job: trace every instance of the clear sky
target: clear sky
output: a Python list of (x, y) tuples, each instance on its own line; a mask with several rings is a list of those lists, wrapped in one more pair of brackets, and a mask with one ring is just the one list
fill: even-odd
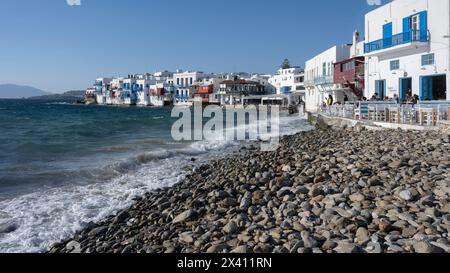
[(0, 83), (9, 83), (29, 85), (51, 92), (58, 92), (89, 87), (97, 76), (114, 76), (163, 70), (187, 69), (208, 72), (228, 72), (237, 71), (273, 73), (285, 58), (289, 58), (292, 64), (303, 66), (305, 61), (316, 54), (336, 44), (350, 43), (353, 31), (357, 29), (363, 32), (365, 13), (375, 7), (367, 5), (367, 0), (81, 0), (81, 6), (69, 6), (65, 0), (0, 0)]

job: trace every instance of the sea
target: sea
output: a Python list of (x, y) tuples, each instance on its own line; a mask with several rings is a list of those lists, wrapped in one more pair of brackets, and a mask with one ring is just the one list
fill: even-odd
[[(23, 100), (0, 100), (0, 251), (9, 253), (24, 252), (30, 253), (45, 252), (54, 243), (71, 237), (76, 232), (92, 222), (97, 222), (132, 205), (135, 199), (157, 188), (173, 186), (183, 178), (187, 170), (186, 166), (204, 163), (211, 159), (225, 156), (238, 150), (244, 143), (236, 141), (174, 141), (171, 134), (172, 125), (178, 118), (171, 117), (171, 108), (116, 107), (110, 106), (83, 105), (60, 101)], [(313, 129), (306, 120), (297, 115), (291, 116), (285, 114), (280, 117), (280, 131), (283, 136)]]

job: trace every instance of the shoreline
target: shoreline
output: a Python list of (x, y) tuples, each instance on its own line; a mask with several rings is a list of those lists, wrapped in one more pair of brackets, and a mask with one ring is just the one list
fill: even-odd
[(352, 129), (320, 129), (283, 137), (280, 148), (275, 152), (246, 151), (201, 165), (181, 182), (169, 188), (164, 188), (148, 193), (129, 208), (77, 233), (69, 240), (55, 244), (48, 252), (52, 253), (101, 253), (105, 252), (122, 253), (297, 253), (355, 253), (450, 252), (450, 179), (447, 172), (450, 167), (450, 138), (437, 132), (423, 132), (391, 130), (372, 131)]

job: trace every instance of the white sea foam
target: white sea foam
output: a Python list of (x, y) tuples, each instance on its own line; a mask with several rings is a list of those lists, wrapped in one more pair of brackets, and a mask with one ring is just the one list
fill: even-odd
[[(9, 233), (0, 233), (0, 252), (44, 252), (54, 243), (68, 238), (91, 222), (97, 222), (112, 214), (131, 205), (136, 197), (142, 196), (146, 193), (157, 188), (171, 186), (181, 180), (184, 174), (183, 167), (193, 163), (189, 161), (192, 156), (199, 156), (197, 164), (204, 162), (212, 156), (217, 157), (225, 151), (234, 151), (230, 147), (238, 147), (238, 143), (223, 141), (212, 141), (210, 142), (196, 142), (185, 148), (173, 150), (161, 150), (141, 154), (132, 160), (128, 159), (118, 165), (122, 168), (133, 168), (132, 172), (125, 173), (108, 181), (84, 185), (69, 185), (57, 188), (37, 190), (30, 194), (20, 196), (12, 199), (0, 201), (0, 230), (9, 228)], [(305, 121), (301, 121), (298, 117), (281, 117), (280, 122), (281, 134), (289, 134), (312, 129)], [(140, 164), (139, 169), (132, 164)]]

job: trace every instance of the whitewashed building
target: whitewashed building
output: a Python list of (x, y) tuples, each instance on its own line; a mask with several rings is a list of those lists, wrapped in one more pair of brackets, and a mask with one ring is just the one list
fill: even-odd
[(146, 75), (136, 80), (137, 87), (136, 96), (136, 105), (141, 106), (149, 106), (150, 104), (150, 86), (156, 82), (152, 76), (150, 75)]
[(277, 92), (277, 91), (274, 85), (271, 84), (271, 78), (274, 76), (270, 75), (258, 74), (253, 74), (249, 79), (249, 80), (257, 82), (264, 86), (266, 94), (276, 94)]
[(120, 98), (119, 96), (122, 89), (124, 78), (122, 77), (117, 77), (119, 78), (114, 78), (111, 80), (110, 91), (106, 97), (106, 104), (109, 105), (117, 105), (121, 104)]
[(97, 104), (102, 105), (106, 104), (106, 98), (109, 94), (110, 86), (112, 80), (111, 78), (107, 78), (101, 77), (103, 78), (97, 78), (94, 84), (93, 88), (95, 92), (95, 99), (97, 103)]
[(269, 79), (269, 83), (275, 88), (277, 95), (287, 95), (293, 92), (305, 91), (304, 84), (304, 71), (299, 67), (291, 67), (286, 69), (280, 68), (276, 74)]
[(205, 74), (202, 72), (182, 71), (178, 70), (173, 76), (173, 84), (176, 88), (174, 96), (174, 105), (192, 105), (192, 94), (194, 83), (202, 81), (205, 77)]
[(168, 79), (173, 78), (173, 74), (175, 73), (166, 70), (164, 71), (155, 72), (153, 75), (154, 79), (158, 82), (166, 82)]
[(365, 38), (366, 42), (364, 47), (366, 64), (365, 78), (366, 86), (365, 93), (368, 98), (375, 96), (379, 98), (399, 96), (401, 100), (405, 100), (408, 96), (418, 95), (421, 100), (450, 100), (450, 95), (447, 89), (450, 83), (449, 71), (450, 67), (450, 0), (395, 0), (366, 14), (365, 19)]
[(127, 105), (132, 105), (136, 104), (138, 87), (136, 82), (137, 80), (135, 76), (130, 74), (127, 78), (123, 79), (122, 89), (120, 93), (119, 94), (119, 98), (120, 104)]
[(318, 111), (320, 105), (324, 103), (330, 94), (334, 97), (335, 101), (342, 98), (336, 98), (335, 90), (339, 88), (334, 82), (334, 63), (350, 58), (350, 53), (351, 45), (338, 45), (340, 46), (335, 46), (319, 54), (305, 63), (305, 81), (304, 83), (306, 91), (305, 98), (305, 106), (307, 111), (315, 112)]

